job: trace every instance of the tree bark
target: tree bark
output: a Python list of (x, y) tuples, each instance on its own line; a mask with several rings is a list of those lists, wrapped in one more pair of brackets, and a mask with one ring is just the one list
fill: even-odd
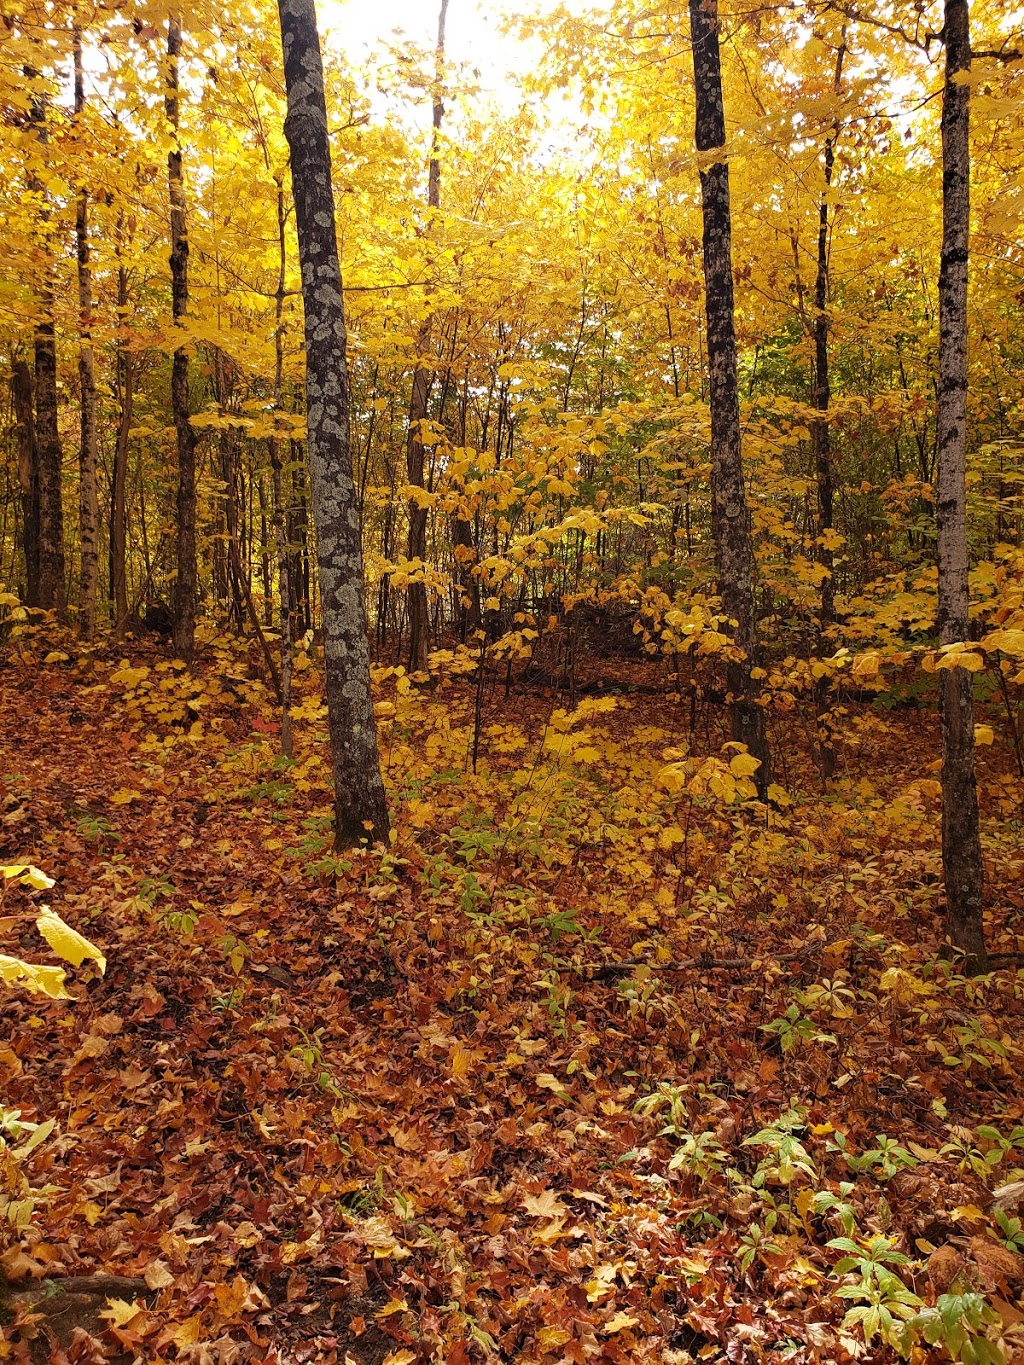
[[(828, 540), (834, 525), (834, 486), (829, 425), (827, 415), (831, 402), (828, 305), (829, 283), (829, 200), (835, 161), (835, 148), (840, 129), (838, 114), (825, 143), (823, 159), (824, 191), (820, 200), (816, 259), (814, 334), (813, 405), (822, 416), (814, 420), (811, 433), (818, 495), (817, 558), (824, 574), (821, 584), (818, 641), (819, 653), (825, 653), (827, 631), (835, 622), (834, 554)], [(815, 689), (820, 768), (823, 780), (827, 781), (834, 775), (836, 756), (828, 724), (828, 680), (822, 677)], [(845, 30), (837, 52), (832, 93), (838, 100), (846, 51)]]
[(713, 524), (722, 610), (735, 624), (734, 644), (742, 654), (726, 663), (733, 737), (761, 762), (754, 779), (763, 797), (771, 780), (764, 711), (757, 703), (752, 671), (758, 651), (752, 584), (752, 558), (742, 460), (731, 251), (731, 215), (728, 165), (726, 159), (712, 160), (710, 154), (724, 151), (726, 136), (721, 71), (717, 0), (689, 0), (695, 78), (696, 142), (700, 164), (710, 397)]
[[(34, 334), (35, 461), (38, 515), (38, 606), (63, 615), (66, 605), (65, 561), (62, 492), (62, 473), (63, 455), (59, 430), (57, 398), (57, 372), (53, 288), (50, 265), (47, 259), (40, 290), (39, 315)], [(28, 120), (40, 149), (48, 143), (45, 95), (37, 90), (32, 97)], [(42, 193), (42, 188), (34, 174), (29, 175), (30, 188)], [(38, 78), (38, 72), (33, 68), (26, 68), (26, 78)]]
[[(79, 590), (79, 628), (83, 638), (90, 639), (94, 631), (99, 572), (99, 505), (97, 483), (98, 440), (97, 435), (95, 367), (92, 337), (92, 283), (88, 223), (88, 191), (83, 185), (79, 188), (76, 206), (76, 235), (79, 314), (80, 443), (79, 462), (79, 531), (81, 566)], [(74, 83), (74, 109), (76, 122), (80, 122), (85, 108), (84, 79), (80, 30), (76, 27), (73, 33)]]
[[(128, 272), (122, 260), (118, 267), (117, 301), (118, 305), (118, 334), (116, 360), (117, 389), (120, 412), (112, 468), (109, 546), (109, 592), (114, 605), (115, 631), (123, 631), (127, 623), (128, 609), (126, 569), (126, 538), (127, 486), (129, 439), (134, 407), (134, 375), (133, 360), (122, 331), (126, 322), (128, 302)], [(120, 249), (123, 236), (123, 214), (118, 223), (118, 240)]]
[[(173, 640), (176, 653), (188, 662), (193, 656), (197, 597), (195, 435), (190, 422), (190, 393), (188, 351), (183, 343), (174, 350), (171, 381), (171, 404), (177, 440), (178, 482), (176, 505), (177, 558), (173, 600)], [(184, 323), (189, 305), (188, 259), (189, 255), (181, 149), (178, 141), (179, 121), (179, 63), (181, 47), (180, 16), (174, 11), (168, 17), (166, 115), (174, 139), (167, 157), (171, 251), (170, 260), (173, 322), (176, 330)]]
[[(278, 439), (274, 436), (268, 442), (272, 475), (274, 531), (278, 565), (279, 615), (279, 646), (281, 705), (281, 753), (291, 759), (293, 752), (291, 706), (292, 676), (292, 590), (281, 462)], [(282, 399), (284, 348), (283, 320), (287, 259), (286, 214), (283, 180), (276, 176), (276, 201), (278, 240), (278, 275), (275, 296), (275, 365), (273, 398), (275, 415), (280, 408)]]
[[(406, 457), (408, 480), (413, 487), (424, 489), (424, 424), (427, 420), (431, 373), (424, 360), (430, 346), (433, 318), (429, 313), (421, 325), (417, 339), (417, 355), (410, 398)], [(448, 0), (440, 0), (432, 106), (432, 140), (428, 174), (428, 235), (433, 231), (435, 216), (440, 210), (440, 179), (439, 136), (444, 114), (442, 87), (444, 73), (445, 27)], [(409, 666), (412, 671), (426, 670), (429, 639), (428, 594), (423, 579), (409, 584), (407, 594), (410, 632), (409, 645)], [(419, 562), (425, 572), (428, 511), (414, 496), (409, 501), (408, 559)]]
[[(970, 209), (970, 155), (969, 138), (971, 49), (968, 0), (945, 0), (945, 76), (941, 122), (943, 181), (943, 225), (939, 287), (939, 373), (937, 426), (937, 491), (939, 630), (943, 645), (969, 639), (968, 549), (966, 519), (967, 315)], [(939, 672), (942, 755), (942, 850), (947, 909), (947, 933), (952, 944), (966, 954), (968, 970), (982, 970), (986, 961), (982, 906), (984, 883), (974, 762), (973, 680), (968, 670), (957, 668)]]
[(39, 494), (35, 434), (33, 383), (31, 370), (25, 360), (14, 360), (12, 367), (12, 398), (15, 421), (14, 433), (17, 451), (19, 484), (21, 489), (23, 518), (22, 545), (25, 562), (25, 605), (35, 607), (39, 606), (39, 570), (40, 566), (39, 523)]
[(314, 0), (279, 0), (287, 102), (285, 133), (289, 145), (305, 314), (307, 427), (314, 519), (316, 531), (326, 668), (326, 686), (335, 791), (335, 843), (340, 850), (366, 840), (387, 840), (389, 820), (380, 764), (370, 683), (361, 537), (350, 441), (346, 335), (341, 275), (337, 247), (324, 84)]

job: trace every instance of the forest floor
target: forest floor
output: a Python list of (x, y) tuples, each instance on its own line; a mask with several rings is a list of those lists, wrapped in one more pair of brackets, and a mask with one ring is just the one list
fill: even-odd
[[(990, 1322), (959, 1320), (972, 1350), (983, 1328), (1009, 1359), (1024, 1358), (1024, 1240), (1015, 1208), (996, 1218), (991, 1190), (1024, 1175), (1024, 974), (1008, 966), (975, 983), (935, 957), (942, 934), (936, 720), (931, 710), (846, 707), (836, 779), (824, 795), (807, 754), (806, 717), (781, 716), (774, 729), (788, 806), (727, 803), (728, 771), (690, 762), (685, 785), (658, 779), (666, 765), (722, 752), (723, 717), (644, 693), (587, 698), (571, 717), (557, 695), (486, 693), (477, 771), (472, 772), (472, 681), (419, 689), (380, 669), (382, 747), (397, 817), (392, 848), (333, 858), (325, 837), (330, 806), (324, 718), (311, 670), (301, 675), (295, 763), (277, 760), (273, 704), (234, 644), (209, 632), (192, 675), (150, 645), (78, 651), (29, 641), (0, 659), (2, 860), (34, 863), (58, 880), (49, 893), (7, 888), (0, 951), (46, 959), (27, 912), (42, 899), (106, 952), (105, 977), (90, 964), (70, 974), (71, 1001), (5, 993), (0, 1038), (2, 1104), (57, 1127), (27, 1162), (37, 1209), (1, 1259), (21, 1318), (33, 1307), (51, 1335), (79, 1324), (69, 1356), (51, 1344), (33, 1359), (229, 1362), (716, 1361), (893, 1359), (896, 1325), (950, 1289), (982, 1293)], [(999, 744), (980, 752), (992, 949), (1018, 950), (1024, 909), (1024, 785)], [(92, 1275), (139, 1277), (138, 1293), (96, 1295), (89, 1315), (61, 1322), (26, 1285)], [(842, 1319), (856, 1305), (884, 1309), (865, 1324)], [(15, 1324), (0, 1354), (27, 1359)]]

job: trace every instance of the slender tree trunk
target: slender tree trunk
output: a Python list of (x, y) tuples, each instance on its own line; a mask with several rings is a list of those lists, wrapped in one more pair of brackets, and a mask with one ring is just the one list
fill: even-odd
[[(58, 423), (56, 342), (53, 316), (54, 300), (50, 264), (46, 261), (39, 300), (39, 315), (34, 334), (35, 455), (38, 496), (38, 606), (63, 615), (66, 605), (65, 557), (62, 494), (62, 474), (63, 456)], [(48, 142), (45, 95), (37, 91), (32, 98), (28, 120), (41, 147)], [(43, 193), (41, 185), (31, 176), (30, 185), (35, 191)], [(29, 79), (39, 76), (34, 68), (25, 68)]]
[[(274, 531), (278, 566), (278, 585), (280, 609), (279, 636), (280, 688), (281, 694), (281, 750), (284, 757), (292, 758), (293, 746), (291, 707), (292, 675), (292, 591), (280, 452), (278, 438), (272, 437), (268, 443), (272, 475)], [(283, 320), (287, 259), (286, 211), (283, 181), (278, 177), (276, 184), (276, 197), (278, 240), (278, 276), (275, 294), (275, 363), (273, 401), (275, 413), (279, 410), (282, 400), (284, 347)]]
[[(134, 407), (134, 373), (133, 360), (124, 338), (119, 332), (117, 347), (118, 394), (120, 413), (113, 460), (109, 544), (110, 595), (114, 605), (114, 621), (116, 630), (121, 631), (127, 623), (128, 607), (126, 572), (126, 524), (129, 439)], [(121, 262), (118, 269), (118, 283), (117, 290), (119, 329), (125, 325), (128, 302), (128, 279), (126, 267)], [(122, 226), (119, 222), (119, 241)]]
[(361, 539), (350, 440), (346, 337), (341, 275), (338, 257), (324, 84), (314, 0), (279, 0), (287, 100), (285, 134), (289, 145), (305, 313), (307, 428), (325, 646), (326, 686), (335, 791), (335, 837), (337, 848), (350, 847), (365, 839), (387, 840), (389, 819), (381, 772), (370, 682)]
[(56, 349), (54, 324), (52, 320), (52, 296), (48, 290), (42, 305), (50, 311), (50, 316), (38, 324), (35, 333), (35, 427), (38, 480), (39, 530), (39, 606), (63, 615), (66, 607), (66, 573), (62, 497), (62, 473), (63, 455), (58, 423)]
[(25, 605), (35, 607), (39, 605), (40, 546), (39, 539), (39, 490), (35, 435), (34, 402), (32, 372), (28, 364), (20, 359), (12, 363), (12, 396), (14, 412), (19, 484), (21, 489), (23, 518), (22, 541), (25, 563)]
[[(815, 289), (813, 406), (823, 415), (812, 423), (812, 439), (818, 495), (818, 537), (826, 542), (834, 524), (834, 488), (829, 429), (827, 417), (831, 399), (829, 351), (829, 321), (827, 311), (829, 284), (829, 200), (835, 161), (835, 148), (839, 133), (838, 118), (825, 142), (823, 162), (824, 188), (819, 207)], [(820, 625), (822, 633), (834, 623), (834, 553), (827, 543), (818, 545), (818, 561), (825, 571), (821, 586)], [(839, 96), (846, 48), (845, 36), (837, 53), (833, 87), (834, 96)]]
[[(407, 469), (409, 484), (424, 490), (424, 424), (427, 420), (431, 373), (423, 361), (430, 347), (433, 318), (429, 314), (421, 325), (417, 339), (417, 357), (410, 399), (407, 444)], [(442, 93), (444, 72), (445, 28), (448, 0), (440, 0), (432, 108), (432, 141), (428, 175), (428, 235), (434, 230), (434, 219), (440, 208), (440, 177), (439, 136), (444, 114)], [(425, 582), (421, 580), (410, 584), (407, 591), (410, 633), (409, 642), (409, 662), (411, 671), (426, 670), (429, 639), (428, 595)], [(409, 502), (408, 559), (419, 562), (425, 572), (428, 511), (413, 495)]]
[[(173, 597), (173, 638), (175, 651), (182, 659), (191, 660), (193, 654), (197, 598), (195, 435), (190, 422), (190, 393), (188, 352), (183, 340), (172, 356), (171, 403), (177, 439), (178, 479), (176, 506), (177, 542), (177, 568)], [(172, 131), (172, 145), (167, 157), (171, 251), (172, 318), (176, 328), (181, 327), (187, 315), (189, 302), (188, 258), (189, 254), (179, 131), (179, 63), (181, 47), (180, 16), (174, 11), (168, 17), (166, 116)]]
[[(99, 504), (97, 484), (98, 441), (97, 434), (95, 366), (92, 336), (92, 283), (88, 223), (88, 192), (84, 185), (79, 188), (76, 206), (76, 235), (80, 341), (79, 346), (80, 412), (79, 493), (79, 531), (81, 566), (79, 590), (79, 628), (83, 638), (90, 639), (94, 630), (99, 574)], [(74, 79), (74, 108), (76, 121), (80, 123), (85, 109), (84, 79), (80, 30), (76, 27), (73, 34)]]
[[(967, 323), (970, 193), (970, 86), (963, 77), (970, 70), (971, 54), (968, 0), (945, 0), (945, 77), (941, 122), (943, 174), (943, 227), (939, 289), (939, 379), (937, 425), (937, 500), (940, 639), (945, 644), (969, 639), (968, 553), (966, 519)], [(982, 907), (983, 873), (974, 762), (973, 676), (963, 668), (939, 671), (942, 751), (942, 848), (947, 907), (947, 932), (951, 942), (965, 953), (970, 970), (981, 970), (986, 960)]]
[[(818, 649), (824, 654), (827, 632), (835, 619), (834, 552), (829, 541), (834, 524), (834, 486), (829, 425), (827, 415), (831, 402), (828, 305), (829, 282), (829, 200), (840, 124), (837, 118), (825, 143), (823, 162), (824, 188), (819, 207), (815, 288), (813, 406), (823, 415), (813, 421), (811, 435), (818, 495), (817, 558), (824, 575), (821, 582)], [(828, 727), (828, 680), (822, 677), (816, 688), (817, 723), (821, 771), (824, 780), (831, 778), (835, 769), (836, 756)], [(845, 32), (837, 53), (833, 85), (833, 93), (838, 99), (846, 50)]]
[(690, 0), (696, 103), (696, 145), (700, 159), (710, 396), (713, 519), (720, 592), (724, 614), (736, 623), (734, 641), (742, 656), (727, 663), (727, 685), (730, 696), (732, 734), (761, 764), (754, 779), (762, 796), (771, 780), (764, 712), (757, 702), (751, 673), (758, 651), (752, 585), (752, 560), (742, 460), (731, 250), (731, 217), (728, 163), (723, 159), (711, 162), (710, 153), (723, 152), (726, 139), (719, 42), (717, 0)]

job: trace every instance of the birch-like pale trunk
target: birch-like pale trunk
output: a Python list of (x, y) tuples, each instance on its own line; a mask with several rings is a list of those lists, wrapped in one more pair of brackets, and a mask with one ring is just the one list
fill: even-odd
[[(967, 377), (967, 314), (970, 208), (970, 149), (969, 144), (971, 47), (968, 0), (945, 0), (945, 76), (941, 121), (943, 181), (943, 225), (939, 287), (939, 375), (937, 425), (937, 491), (939, 628), (942, 644), (969, 639), (968, 551), (966, 517)], [(974, 762), (973, 679), (964, 668), (938, 671), (942, 754), (942, 851), (947, 911), (947, 934), (953, 945), (965, 953), (969, 970), (982, 970), (986, 960), (982, 905), (984, 883)]]
[(370, 682), (364, 592), (362, 544), (350, 441), (349, 402), (343, 293), (337, 245), (324, 82), (314, 0), (279, 0), (287, 102), (285, 133), (289, 147), (305, 316), (307, 429), (312, 499), (317, 545), (326, 670), (326, 687), (335, 792), (335, 843), (340, 850), (364, 840), (387, 840), (389, 819), (381, 772)]
[(764, 710), (758, 705), (752, 672), (758, 652), (752, 583), (752, 557), (744, 479), (738, 390), (731, 241), (731, 211), (721, 67), (717, 0), (689, 0), (695, 80), (696, 144), (700, 163), (710, 399), (713, 524), (720, 595), (724, 614), (736, 623), (733, 639), (742, 656), (727, 663), (732, 735), (761, 761), (755, 779), (762, 797), (771, 779)]

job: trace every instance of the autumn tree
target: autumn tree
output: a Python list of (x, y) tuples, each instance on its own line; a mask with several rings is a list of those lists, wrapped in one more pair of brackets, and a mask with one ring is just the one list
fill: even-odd
[[(943, 185), (941, 263), (939, 281), (939, 350), (936, 501), (938, 527), (939, 635), (944, 646), (968, 640), (970, 632), (966, 500), (968, 353), (967, 308), (970, 216), (970, 89), (971, 45), (968, 0), (946, 0), (944, 13), (945, 67), (941, 124)], [(982, 907), (983, 881), (978, 802), (974, 766), (974, 720), (973, 675), (964, 667), (940, 670), (940, 719), (942, 742), (942, 849), (947, 907), (947, 932), (952, 943), (966, 954), (969, 964), (977, 970), (986, 960)]]
[(305, 314), (306, 401), (309, 457), (323, 619), (327, 699), (333, 763), (336, 846), (344, 849), (366, 839), (386, 840), (390, 826), (379, 758), (370, 682), (363, 581), (363, 556), (351, 451), (344, 306), (336, 234), (325, 91), (314, 0), (279, 0), (287, 105), (285, 133), (289, 145)]
[(740, 652), (727, 666), (733, 736), (760, 762), (756, 781), (762, 794), (771, 780), (764, 714), (757, 702), (752, 674), (758, 650), (752, 581), (752, 559), (742, 453), (737, 367), (731, 237), (731, 216), (717, 0), (689, 0), (694, 69), (696, 144), (699, 158), (703, 228), (703, 253), (711, 424), (713, 524), (722, 608), (735, 625), (735, 644)]
[[(192, 430), (188, 350), (184, 336), (179, 336), (173, 353), (171, 380), (171, 401), (177, 446), (178, 476), (176, 505), (177, 561), (173, 597), (174, 648), (183, 659), (191, 659), (193, 653), (197, 597), (195, 434)], [(165, 110), (173, 141), (167, 153), (167, 176), (169, 204), (172, 321), (176, 329), (182, 329), (189, 308), (189, 247), (180, 139), (180, 107), (179, 88), (182, 33), (179, 13), (172, 11), (168, 17)]]

